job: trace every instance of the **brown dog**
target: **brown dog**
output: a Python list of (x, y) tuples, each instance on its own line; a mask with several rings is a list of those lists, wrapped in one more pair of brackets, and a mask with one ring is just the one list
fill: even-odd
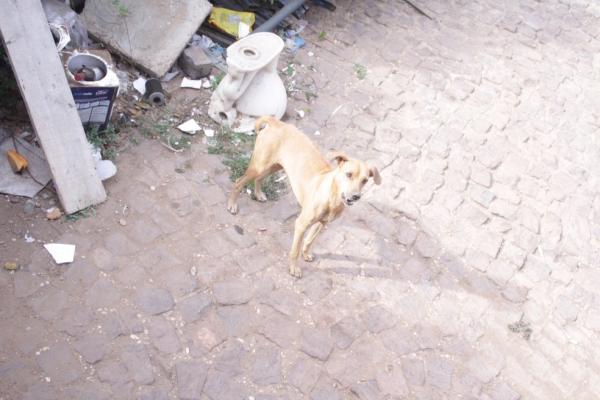
[(295, 127), (271, 117), (261, 117), (256, 122), (257, 137), (253, 153), (248, 167), (244, 175), (237, 180), (230, 195), (227, 206), (232, 215), (238, 212), (237, 199), (244, 186), (251, 181), (255, 180), (255, 196), (258, 201), (266, 201), (266, 197), (260, 188), (264, 178), (283, 167), (288, 176), (292, 189), (302, 209), (295, 222), (294, 238), (289, 257), (289, 270), (292, 275), (299, 278), (302, 274), (297, 262), (302, 241), (302, 254), (305, 261), (312, 262), (314, 258), (309, 249), (324, 225), (339, 217), (346, 205), (351, 205), (360, 199), (362, 189), (370, 177), (379, 185), (381, 180), (378, 170), (361, 161), (350, 158), (340, 152), (332, 153), (330, 158), (337, 161), (337, 167), (332, 167), (320, 153), (310, 139)]

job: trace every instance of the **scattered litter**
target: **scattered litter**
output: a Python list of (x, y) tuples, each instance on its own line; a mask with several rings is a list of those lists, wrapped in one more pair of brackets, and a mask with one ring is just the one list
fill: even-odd
[(156, 106), (160, 106), (165, 104), (165, 97), (163, 89), (160, 80), (156, 79), (150, 79), (146, 81), (145, 88), (145, 97), (149, 103)]
[(213, 67), (211, 58), (204, 49), (196, 46), (190, 46), (184, 50), (179, 59), (178, 63), (184, 74), (192, 79), (200, 79), (207, 76), (211, 73)]
[(321, 134), (319, 130), (316, 130), (314, 133), (315, 136), (319, 136)]
[(238, 35), (241, 39), (251, 33), (251, 26), (241, 21), (240, 20), (238, 27)]
[(203, 128), (204, 135), (207, 137), (214, 137), (215, 133), (216, 132), (212, 129), (205, 128), (204, 130)]
[(201, 89), (202, 87), (202, 83), (203, 83), (202, 79), (194, 80), (184, 77), (181, 83), (180, 87), (182, 88), (186, 88)]
[(28, 197), (30, 198), (36, 195), (52, 178), (50, 170), (44, 156), (43, 151), (20, 137), (14, 137), (14, 142), (10, 137), (0, 144), (0, 154), (5, 154), (11, 151), (15, 151), (27, 160), (27, 168), (24, 174), (15, 174), (7, 157), (0, 157), (0, 192), (11, 195)]
[(14, 271), (18, 269), (18, 264), (15, 262), (6, 262), (5, 264), (4, 262), (3, 268), (8, 271)]
[(129, 74), (125, 71), (120, 70), (116, 70), (116, 73), (119, 80), (119, 88), (118, 95), (123, 95), (121, 94), (127, 93), (129, 84)]
[(57, 42), (57, 47), (59, 51), (66, 47), (71, 49), (80, 48), (87, 48), (89, 45), (89, 41), (87, 29), (83, 17), (79, 15), (68, 6), (64, 1), (50, 0), (42, 1), (42, 5), (51, 31)]
[(174, 79), (180, 72), (179, 68), (177, 66), (173, 66), (169, 72), (165, 73), (161, 79), (162, 82), (167, 83)]
[(121, 85), (120, 79), (112, 62), (112, 58), (109, 52), (105, 50), (90, 50), (85, 52), (62, 53), (61, 58), (66, 67), (66, 73), (68, 81), (77, 109), (80, 118), (84, 126), (91, 125), (99, 125), (101, 130), (106, 128), (110, 118), (117, 94)]
[(57, 264), (69, 263), (73, 262), (74, 258), (75, 250), (76, 245), (66, 244), (51, 243), (49, 244), (45, 244), (44, 246), (51, 255)]
[(314, 55), (315, 54), (311, 51), (310, 51), (307, 53), (309, 57), (313, 57)]
[(299, 34), (305, 29), (308, 24), (307, 20), (300, 20), (295, 28), (286, 30), (283, 35), (283, 40), (284, 38), (286, 48), (292, 52), (292, 53), (296, 53), (298, 49), (305, 46), (306, 42)]
[(195, 46), (203, 49), (212, 61), (213, 66), (214, 66), (223, 72), (227, 73), (227, 67), (224, 56), (225, 50), (222, 46), (212, 41), (208, 36), (202, 35), (194, 34), (190, 43), (191, 46)]
[(46, 218), (49, 220), (55, 220), (59, 219), (62, 215), (62, 213), (59, 208), (55, 207), (53, 207), (46, 210)]
[(211, 80), (205, 79), (203, 79), (202, 88), (203, 88), (207, 89), (212, 87), (212, 82), (211, 84), (212, 78)]
[(23, 171), (27, 168), (28, 164), (27, 159), (20, 154), (13, 150), (8, 150), (6, 154), (10, 166), (14, 173), (19, 173)]
[(299, 118), (304, 118), (305, 114), (304, 110), (296, 110), (296, 113)]
[(255, 14), (251, 12), (242, 12), (219, 7), (213, 7), (210, 14), (208, 21), (211, 25), (226, 33), (239, 39), (240, 38), (246, 36), (241, 36), (240, 27), (242, 23), (248, 27), (244, 28), (244, 32), (249, 31), (254, 24), (255, 20)]
[(196, 276), (198, 271), (197, 272), (197, 267), (193, 266), (192, 266), (190, 270), (190, 274), (193, 276)]
[(142, 77), (140, 77), (133, 82), (133, 87), (142, 95), (144, 95), (146, 90), (146, 79)]
[(194, 119), (189, 119), (189, 120), (183, 123), (176, 127), (181, 131), (192, 135), (194, 135), (195, 134), (202, 129)]
[(126, 226), (127, 224), (126, 220), (121, 218), (119, 221), (119, 224), (122, 226)]
[(101, 154), (100, 150), (90, 143), (90, 150), (93, 159), (95, 163), (95, 168), (99, 179), (103, 181), (115, 175), (117, 171), (115, 164), (109, 160), (103, 160)]
[(29, 235), (28, 231), (26, 234), (25, 232), (24, 238), (26, 243), (31, 243), (35, 242), (35, 238)]

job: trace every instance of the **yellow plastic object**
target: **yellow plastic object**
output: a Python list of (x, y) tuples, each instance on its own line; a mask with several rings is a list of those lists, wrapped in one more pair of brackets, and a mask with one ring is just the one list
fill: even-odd
[[(217, 7), (213, 7), (209, 17), (209, 23), (219, 29), (239, 39), (241, 33), (243, 37), (250, 32), (255, 22), (255, 15), (251, 12), (243, 12)], [(248, 27), (246, 32), (240, 32), (240, 23), (244, 24)]]
[(27, 159), (17, 152), (13, 150), (8, 150), (6, 154), (10, 165), (13, 171), (17, 173), (21, 172), (27, 168), (28, 164)]

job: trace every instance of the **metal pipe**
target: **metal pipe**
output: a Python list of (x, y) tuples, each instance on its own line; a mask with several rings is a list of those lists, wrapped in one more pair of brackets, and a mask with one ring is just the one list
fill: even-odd
[(292, 0), (286, 5), (282, 8), (270, 18), (253, 31), (256, 32), (268, 32), (272, 31), (287, 17), (294, 12), (301, 6), (305, 3), (306, 0)]

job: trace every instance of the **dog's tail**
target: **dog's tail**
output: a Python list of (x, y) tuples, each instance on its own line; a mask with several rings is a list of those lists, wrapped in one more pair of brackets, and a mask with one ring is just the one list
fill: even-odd
[(271, 126), (279, 122), (277, 119), (271, 116), (263, 116), (259, 118), (258, 118), (255, 123), (255, 130), (256, 134), (260, 133), (263, 130), (268, 126), (271, 125)]

